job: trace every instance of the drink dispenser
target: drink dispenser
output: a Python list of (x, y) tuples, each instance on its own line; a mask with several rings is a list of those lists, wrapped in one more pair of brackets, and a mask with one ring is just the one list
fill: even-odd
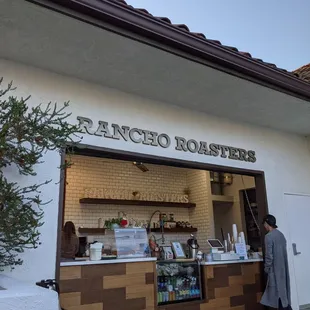
[(99, 242), (95, 242), (97, 243), (90, 244), (90, 260), (95, 261), (101, 260), (102, 256), (102, 250), (103, 244)]
[(188, 239), (187, 243), (189, 251), (189, 257), (195, 259), (196, 259), (197, 254), (199, 249), (199, 245), (197, 241), (197, 240), (193, 234), (191, 234), (190, 237), (190, 239)]

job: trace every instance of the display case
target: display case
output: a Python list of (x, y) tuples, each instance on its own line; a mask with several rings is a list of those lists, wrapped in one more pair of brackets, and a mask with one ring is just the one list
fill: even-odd
[(117, 258), (140, 258), (148, 256), (148, 240), (147, 236), (146, 229), (142, 228), (122, 228), (120, 229), (115, 229), (114, 231), (116, 251), (117, 251)]
[(157, 262), (156, 271), (157, 269), (157, 306), (163, 305), (179, 303), (197, 300), (202, 300), (201, 280), (200, 267), (198, 263), (193, 261), (177, 261), (167, 261)]

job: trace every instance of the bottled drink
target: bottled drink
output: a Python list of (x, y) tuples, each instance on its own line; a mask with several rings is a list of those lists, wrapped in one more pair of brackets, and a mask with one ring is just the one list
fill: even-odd
[(200, 290), (197, 286), (196, 290), (196, 294), (198, 299), (200, 296)]
[(183, 300), (184, 298), (184, 291), (185, 290), (181, 289), (179, 295), (179, 300)]
[(179, 300), (183, 300), (183, 297), (184, 293), (183, 289), (180, 289), (179, 294)]
[(158, 297), (158, 303), (162, 303), (163, 301), (163, 281), (162, 277), (158, 277), (158, 294), (157, 299)]
[(165, 302), (165, 292), (164, 291), (160, 292), (162, 293), (162, 302)]
[(165, 302), (168, 302), (169, 300), (169, 293), (166, 289), (165, 294)]
[(158, 299), (158, 303), (162, 303), (162, 293), (160, 292), (158, 292), (158, 297), (157, 295)]
[(162, 302), (165, 302), (165, 286), (164, 279), (163, 279), (161, 292), (162, 294)]
[(190, 292), (190, 279), (187, 279), (186, 290), (186, 298), (190, 298), (191, 297)]
[(171, 291), (169, 291), (169, 301), (173, 301), (173, 292)]

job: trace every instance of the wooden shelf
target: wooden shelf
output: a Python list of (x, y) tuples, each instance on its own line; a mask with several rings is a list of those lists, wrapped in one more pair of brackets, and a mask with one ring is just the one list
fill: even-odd
[(164, 207), (189, 208), (195, 208), (197, 204), (193, 203), (188, 203), (170, 202), (154, 201), (132, 200), (112, 199), (90, 198), (81, 198), (80, 201), (81, 204), (97, 204), (108, 205), (137, 206), (153, 206)]
[[(198, 229), (196, 228), (182, 228), (179, 227), (175, 228), (165, 228), (164, 231), (165, 235), (167, 233), (188, 233), (197, 232)], [(157, 233), (161, 233), (160, 228), (152, 228), (151, 231), (152, 232)]]
[(212, 195), (213, 206), (232, 206), (234, 202), (234, 198), (233, 196), (217, 195)]
[(79, 227), (78, 231), (82, 234), (86, 234), (90, 235), (91, 234), (96, 235), (100, 235), (105, 234), (105, 230), (107, 229), (103, 228), (83, 228)]
[[(81, 226), (78, 230), (80, 234), (96, 235), (100, 235), (105, 234), (106, 230), (106, 228), (81, 228)], [(188, 233), (197, 232), (198, 229), (196, 228), (182, 228), (176, 227), (178, 228), (170, 228), (172, 229), (166, 228), (164, 229), (164, 233)], [(152, 228), (151, 231), (152, 232), (157, 233), (161, 233), (160, 228)]]

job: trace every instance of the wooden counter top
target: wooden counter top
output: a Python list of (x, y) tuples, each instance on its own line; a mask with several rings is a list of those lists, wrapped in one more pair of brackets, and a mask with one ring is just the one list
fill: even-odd
[(95, 261), (92, 261), (88, 259), (84, 260), (78, 260), (80, 259), (69, 261), (64, 261), (60, 263), (61, 268), (62, 267), (67, 266), (74, 266), (91, 265), (95, 265), (114, 264), (126, 263), (145, 262), (149, 262), (156, 261), (156, 258), (154, 257), (148, 257), (144, 258), (136, 258), (116, 259), (111, 259)]
[(263, 262), (263, 259), (259, 258), (260, 259), (255, 259), (239, 260), (221, 261), (202, 262), (201, 261), (201, 265), (211, 266), (214, 265), (220, 265), (237, 264), (242, 264), (258, 262)]

